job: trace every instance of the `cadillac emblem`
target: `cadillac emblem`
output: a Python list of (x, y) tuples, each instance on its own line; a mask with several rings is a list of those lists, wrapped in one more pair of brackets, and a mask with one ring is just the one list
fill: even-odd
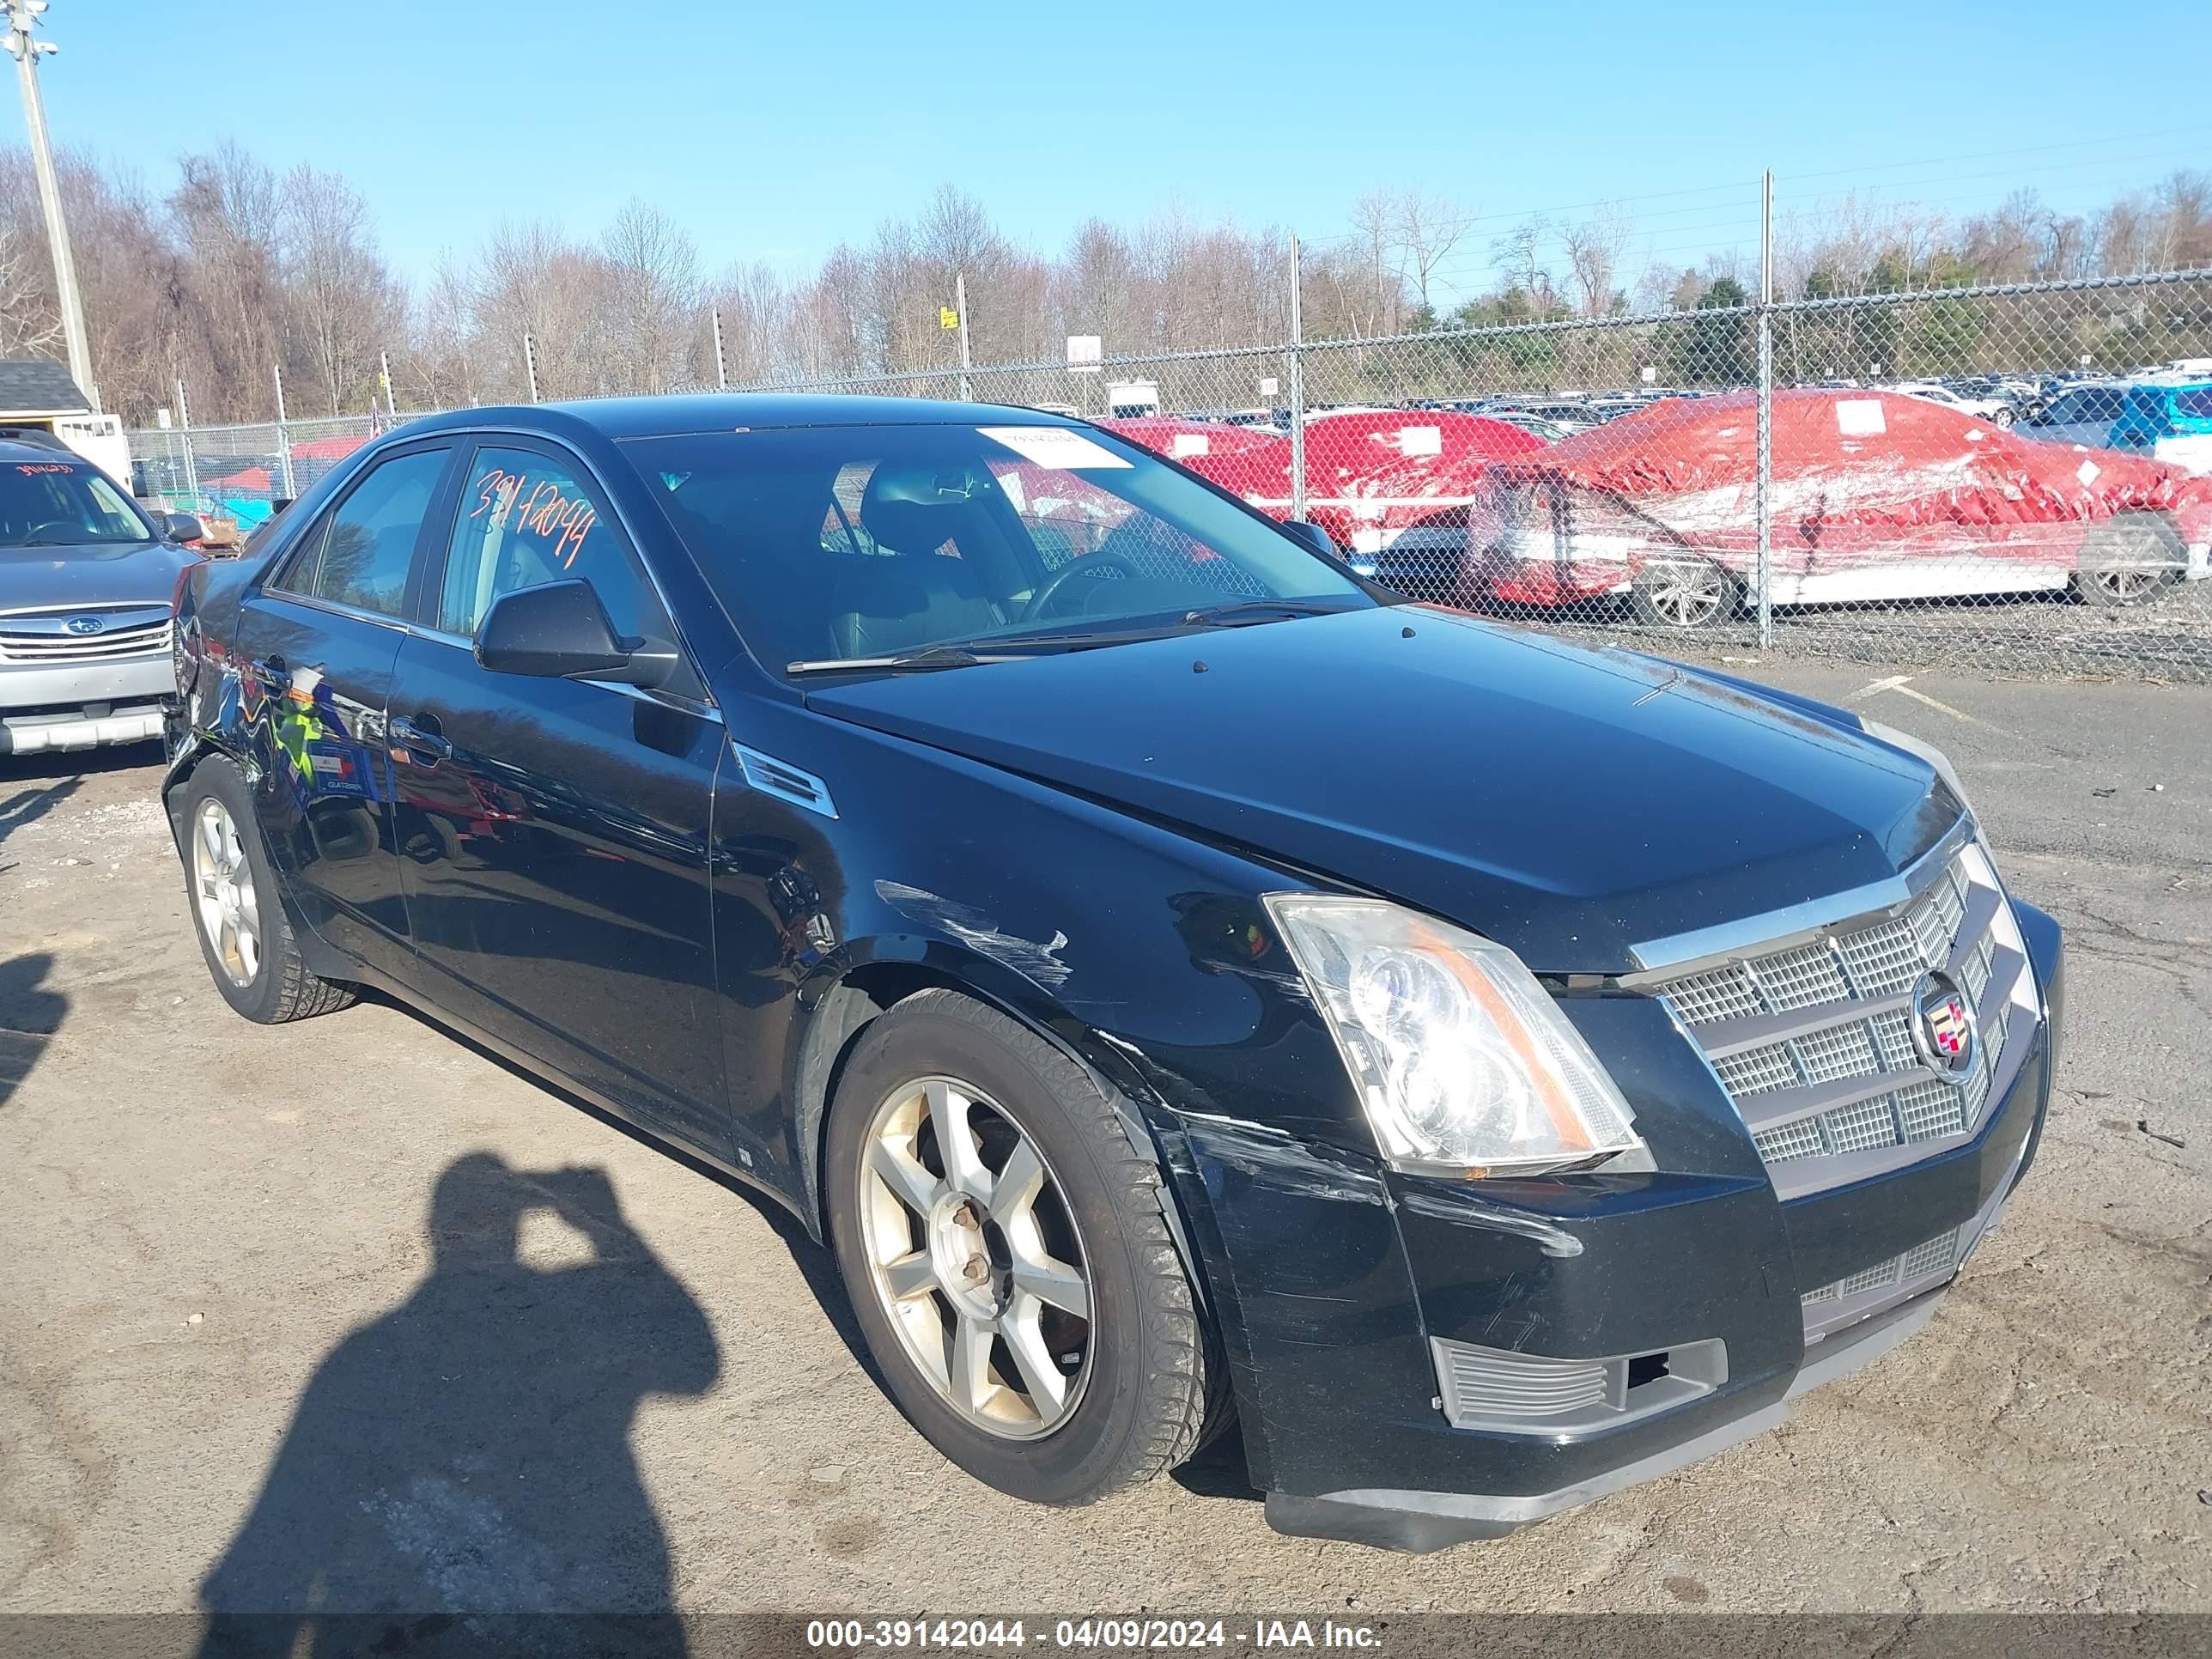
[(1945, 1080), (1961, 1081), (1971, 1071), (1975, 1060), (1976, 1036), (1973, 1013), (1961, 989), (1949, 975), (1938, 970), (1923, 975), (1914, 988), (1911, 1004), (1911, 1032), (1916, 1049), (1928, 1067)]

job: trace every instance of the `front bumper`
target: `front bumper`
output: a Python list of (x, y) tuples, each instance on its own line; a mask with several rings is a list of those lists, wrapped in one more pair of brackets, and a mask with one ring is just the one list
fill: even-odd
[[(1798, 1395), (1871, 1364), (1929, 1321), (1951, 1282), (1903, 1270), (1893, 1300), (1860, 1291), (1838, 1324), (1833, 1287), (1864, 1281), (1947, 1232), (1959, 1237), (1953, 1269), (1990, 1231), (2033, 1158), (2047, 1101), (2063, 994), (2060, 930), (2047, 915), (2014, 904), (2048, 1014), (2017, 1073), (1972, 1140), (1877, 1178), (1784, 1203), (1705, 1062), (1678, 1040), (1607, 1042), (1600, 1052), (1642, 1055), (1625, 1090), (1665, 1109), (1638, 1110), (1662, 1173), (1459, 1185), (1407, 1178), (1350, 1158), (1213, 1121), (1179, 1119), (1164, 1137), (1194, 1246), (1204, 1261), (1237, 1388), (1249, 1469), (1278, 1531), (1420, 1551), (1497, 1536), (1700, 1460), (1778, 1425)], [(1722, 1364), (1678, 1366), (1686, 1381), (1644, 1395), (1657, 1406), (1540, 1420), (1516, 1432), (1453, 1411), (1443, 1357), (1453, 1349), (1508, 1359), (1725, 1353)], [(1587, 1002), (1589, 1018), (1629, 1023), (1656, 1011), (1633, 998)]]
[(174, 695), (174, 671), (168, 653), (164, 653), (111, 661), (49, 666), (0, 668), (0, 755), (73, 750), (160, 738), (162, 732), (162, 702)]

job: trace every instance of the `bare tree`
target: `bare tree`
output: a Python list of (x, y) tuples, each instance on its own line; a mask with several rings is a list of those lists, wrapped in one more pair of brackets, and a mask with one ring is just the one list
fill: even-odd
[(1589, 219), (1561, 227), (1558, 232), (1582, 316), (1598, 319), (1613, 311), (1619, 264), (1631, 238), (1632, 223), (1626, 208), (1617, 203), (1601, 204)]
[(596, 319), (628, 372), (618, 376), (629, 389), (656, 394), (693, 377), (691, 322), (702, 296), (696, 244), (665, 212), (635, 198), (620, 210), (601, 242), (608, 280), (603, 285), (611, 312)]
[(375, 400), (379, 351), (404, 321), (404, 297), (377, 253), (368, 204), (343, 177), (302, 166), (285, 176), (280, 197), (282, 267), (312, 364), (332, 416)]
[(1474, 216), (1448, 198), (1427, 196), (1418, 191), (1408, 191), (1399, 198), (1397, 235), (1402, 258), (1401, 274), (1412, 283), (1416, 302), (1425, 313), (1433, 314), (1432, 280), (1439, 266), (1463, 240)]

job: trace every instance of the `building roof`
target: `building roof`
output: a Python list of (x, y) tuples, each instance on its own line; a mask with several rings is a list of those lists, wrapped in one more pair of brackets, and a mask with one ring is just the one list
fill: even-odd
[(61, 363), (45, 358), (0, 359), (0, 416), (88, 412), (92, 403)]

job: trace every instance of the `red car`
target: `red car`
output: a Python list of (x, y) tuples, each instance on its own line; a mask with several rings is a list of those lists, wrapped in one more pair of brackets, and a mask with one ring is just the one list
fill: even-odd
[[(1773, 394), (1771, 567), (1773, 603), (1788, 605), (1939, 599), (2076, 587), (2088, 601), (2113, 606), (2150, 602), (2179, 581), (2204, 577), (2212, 545), (2212, 480), (2134, 454), (2027, 440), (1943, 406), (1893, 393), (1807, 390)], [(1469, 516), (1469, 563), (1461, 595), (1554, 605), (1622, 593), (1644, 623), (1683, 629), (1724, 621), (1737, 612), (1756, 576), (1756, 397), (1749, 392), (1665, 403), (1488, 470)]]

